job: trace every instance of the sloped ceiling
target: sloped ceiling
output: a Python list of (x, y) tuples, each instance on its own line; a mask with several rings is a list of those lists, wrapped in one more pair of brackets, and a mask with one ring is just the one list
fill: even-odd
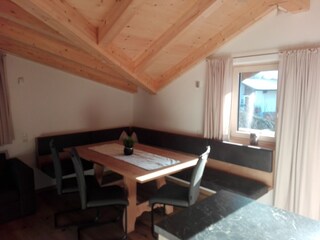
[(277, 7), (290, 12), (297, 12), (309, 10), (310, 0), (0, 0), (0, 50), (10, 53), (60, 69), (129, 92), (136, 92), (138, 86), (152, 93), (157, 92), (195, 64), (214, 52), (219, 47)]

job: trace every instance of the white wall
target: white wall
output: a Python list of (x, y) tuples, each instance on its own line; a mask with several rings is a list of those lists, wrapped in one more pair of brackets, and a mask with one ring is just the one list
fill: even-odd
[[(151, 95), (142, 91), (135, 95), (135, 104), (134, 119), (135, 125), (155, 128), (161, 130), (172, 130), (177, 132), (181, 132), (195, 134), (202, 134), (203, 124), (203, 105), (204, 93), (205, 71), (205, 61), (203, 61), (163, 89), (156, 95)], [(215, 52), (214, 55), (222, 55), (243, 56), (258, 53), (272, 52), (287, 48), (317, 46), (320, 46), (320, 32), (318, 27), (320, 20), (320, 0), (311, 0), (311, 8), (309, 11), (297, 14), (279, 12), (275, 10), (268, 15), (240, 34)], [(197, 80), (201, 81), (201, 88), (196, 90), (194, 82)]]
[[(188, 133), (196, 135), (202, 134), (203, 130), (203, 126), (202, 122), (204, 111), (203, 104), (204, 106), (205, 74), (205, 61), (203, 61), (173, 82), (167, 87), (163, 89), (155, 95), (151, 95), (141, 90), (135, 96), (134, 126), (137, 126), (175, 132)], [(199, 81), (199, 88), (196, 87), (196, 81)]]
[(227, 43), (214, 54), (221, 54), (244, 55), (257, 52), (265, 52), (294, 48), (300, 48), (320, 45), (320, 32), (318, 28), (318, 25), (320, 21), (320, 0), (310, 0), (310, 10), (308, 11), (296, 14), (282, 12), (275, 10), (232, 40)]
[[(50, 179), (36, 169), (35, 150), (35, 138), (43, 134), (80, 131), (108, 128), (132, 125), (133, 121), (133, 94), (128, 93), (91, 81), (33, 62), (10, 55), (6, 55), (6, 64), (10, 102), (13, 119), (15, 138), (14, 143), (6, 146), (0, 147), (0, 151), (7, 150), (10, 157), (18, 157), (31, 166), (35, 168), (36, 188), (40, 188), (51, 183)], [(23, 77), (23, 82), (18, 85), (18, 78)]]

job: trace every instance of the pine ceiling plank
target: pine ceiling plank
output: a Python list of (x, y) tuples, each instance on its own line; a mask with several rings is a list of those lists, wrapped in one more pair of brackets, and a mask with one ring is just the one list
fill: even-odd
[(134, 0), (119, 0), (121, 1), (116, 1), (114, 7), (108, 12), (103, 20), (103, 22), (99, 25), (98, 30), (98, 43), (102, 42), (106, 45), (108, 45), (123, 28), (126, 24), (132, 17), (134, 15), (134, 11), (126, 11), (132, 2)]
[(236, 19), (229, 25), (224, 27), (223, 30), (211, 38), (200, 47), (191, 52), (189, 55), (155, 80), (156, 84), (157, 91), (159, 90), (168, 84), (173, 80), (202, 59), (204, 59), (213, 52), (213, 51), (221, 46), (235, 36), (250, 26), (275, 8), (271, 6), (265, 2), (262, 3), (255, 0), (250, 1), (256, 5), (245, 10), (242, 14), (238, 13), (241, 18)]
[[(115, 44), (111, 43), (106, 47), (105, 51), (114, 56), (120, 64), (125, 64), (130, 60), (127, 55), (124, 54), (122, 50), (118, 48)], [(140, 78), (141, 77), (152, 84), (153, 84), (154, 80), (154, 79), (147, 74), (143, 72), (139, 73)], [(154, 93), (156, 92), (151, 92)]]
[(113, 41), (133, 62), (151, 46), (154, 41), (155, 41), (183, 15), (187, 10), (191, 9), (191, 7), (197, 0), (147, 0), (137, 9), (137, 13), (132, 18)]
[(182, 59), (186, 58), (194, 51), (199, 48), (211, 38), (217, 34), (229, 24), (233, 23), (237, 17), (241, 16), (241, 14), (246, 13), (250, 7), (257, 3), (255, 1), (223, 0), (225, 1), (220, 1), (212, 6), (213, 11), (205, 11), (201, 17), (188, 26), (186, 30), (177, 35), (169, 44), (167, 44), (152, 62), (152, 64), (145, 69), (145, 72), (156, 78), (167, 71), (174, 66), (178, 64)]
[(201, 16), (209, 8), (216, 3), (216, 0), (198, 0), (191, 8), (187, 10), (185, 14), (180, 18), (165, 32), (155, 41), (152, 44), (141, 56), (139, 56), (135, 62), (135, 71), (139, 72), (145, 69), (145, 68), (159, 52), (166, 45), (176, 36), (181, 32), (185, 30), (190, 24)]
[(125, 91), (133, 93), (137, 92), (137, 87), (129, 83), (119, 80), (115, 78), (109, 78), (105, 75), (85, 66), (80, 65), (70, 61), (67, 61), (63, 58), (50, 54), (31, 46), (18, 42), (12, 41), (12, 39), (8, 39), (0, 36), (0, 48), (1, 50), (42, 64), (59, 69), (63, 71), (71, 73), (85, 78), (90, 79), (102, 84)]
[[(33, 0), (27, 0), (29, 1), (21, 0), (10, 0), (49, 26), (56, 30), (63, 35), (70, 37), (70, 39), (75, 39), (81, 37), (85, 39), (89, 39), (92, 41), (96, 41), (96, 28), (93, 26), (81, 15), (73, 8), (64, 1)], [(65, 31), (65, 27), (61, 26), (66, 25), (69, 27), (70, 31), (68, 32)]]
[(113, 55), (107, 53), (99, 46), (97, 44), (95, 28), (87, 22), (85, 18), (81, 15), (73, 8), (63, 1), (37, 0), (11, 0), (23, 8), (34, 16), (38, 18), (63, 35), (64, 35), (71, 41), (73, 41), (86, 51), (96, 57), (106, 62), (111, 62), (114, 66), (114, 70), (120, 73), (133, 83), (143, 88), (149, 92), (154, 93), (156, 92), (153, 82), (134, 72), (129, 62), (124, 65), (119, 63)]
[(295, 13), (309, 10), (310, 8), (310, 0), (289, 0), (285, 1), (281, 1), (278, 3), (280, 7), (281, 7), (290, 12)]
[(120, 0), (63, 0), (65, 1), (71, 6), (74, 8), (83, 16), (90, 22), (90, 24), (97, 28), (103, 20), (106, 14), (104, 14), (110, 10), (114, 5), (114, 4), (118, 2)]
[(0, 35), (5, 36), (10, 39), (19, 41), (47, 52), (65, 58), (66, 60), (73, 61), (82, 65), (84, 65), (96, 70), (104, 73), (108, 77), (112, 77), (126, 81), (123, 77), (112, 70), (108, 65), (104, 64), (80, 49), (77, 48), (71, 45), (48, 37), (28, 29), (6, 20), (0, 17)]
[(36, 18), (32, 15), (28, 13), (21, 8), (15, 4), (8, 0), (1, 0), (0, 9), (0, 17), (4, 18), (17, 23), (21, 25), (32, 29), (50, 36), (57, 39), (66, 40), (63, 36), (59, 35), (56, 31), (49, 27), (41, 21)]

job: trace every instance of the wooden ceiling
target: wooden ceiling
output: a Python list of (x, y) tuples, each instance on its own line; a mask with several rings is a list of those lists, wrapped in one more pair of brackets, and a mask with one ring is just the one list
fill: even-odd
[(309, 10), (310, 0), (0, 0), (0, 49), (4, 51), (66, 71), (129, 92), (137, 92), (137, 87), (141, 87), (151, 93), (155, 93), (172, 81), (195, 64), (205, 58), (226, 42), (278, 6), (290, 12), (297, 12)]

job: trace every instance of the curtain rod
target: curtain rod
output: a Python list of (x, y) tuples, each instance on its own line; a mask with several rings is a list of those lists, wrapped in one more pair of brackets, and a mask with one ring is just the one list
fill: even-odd
[[(320, 48), (319, 44), (315, 44), (314, 46), (305, 47), (301, 46), (296, 48), (288, 49), (283, 49), (277, 50), (275, 49), (271, 50), (270, 48), (270, 52), (260, 53), (254, 53), (246, 55), (231, 56), (232, 59), (237, 59), (253, 57), (257, 57), (271, 55), (280, 54), (286, 51), (293, 51), (306, 49), (311, 50), (315, 50), (315, 49), (319, 50)], [(216, 58), (225, 58), (229, 56), (227, 55), (211, 55), (207, 57), (206, 60), (208, 60)]]
[[(281, 53), (279, 51), (275, 51), (273, 52), (260, 53), (246, 55), (232, 56), (230, 57), (233, 59), (238, 59), (242, 58), (255, 57), (271, 55), (277, 54)], [(225, 58), (229, 56), (226, 55), (222, 55), (218, 56), (217, 54), (217, 56), (211, 55), (206, 58), (206, 60), (208, 60), (216, 58)]]
[(320, 48), (318, 44), (314, 46), (304, 47), (299, 47), (290, 49), (270, 50), (270, 52), (260, 53), (251, 54), (242, 56), (241, 55), (232, 57), (233, 59), (244, 58), (251, 57), (255, 57), (271, 55), (279, 54), (286, 51), (292, 51), (308, 49), (309, 50), (319, 49)]
[(239, 56), (231, 57), (234, 59), (245, 58), (252, 57), (256, 57), (263, 56), (272, 55), (279, 54), (279, 52), (272, 52), (268, 53), (256, 54), (247, 55), (243, 56)]

